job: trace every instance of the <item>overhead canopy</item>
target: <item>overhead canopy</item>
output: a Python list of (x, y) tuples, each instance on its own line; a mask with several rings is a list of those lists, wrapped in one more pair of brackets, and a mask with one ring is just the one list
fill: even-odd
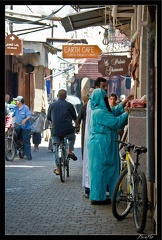
[(34, 49), (31, 49), (23, 48), (23, 53), (27, 54), (28, 53), (40, 53), (40, 52)]
[(96, 8), (103, 7), (106, 5), (69, 5), (77, 11), (80, 11), (80, 9), (91, 9)]
[[(88, 10), (68, 15), (60, 20), (66, 32), (72, 31), (92, 26), (105, 26), (105, 21), (108, 25), (110, 19), (110, 17), (112, 21), (112, 12), (111, 14), (109, 10), (107, 10), (106, 15), (106, 22), (105, 19), (105, 6), (94, 8), (93, 7), (98, 5), (92, 5), (92, 8)], [(131, 5), (118, 5), (116, 11), (116, 17), (117, 19), (116, 28), (120, 28), (122, 26), (130, 24), (131, 20), (131, 16), (133, 16), (134, 12), (134, 7)], [(77, 5), (78, 8), (83, 9), (85, 8), (85, 5)], [(112, 9), (114, 7), (111, 5), (106, 7), (108, 7), (108, 9)], [(91, 5), (86, 5), (89, 6)]]

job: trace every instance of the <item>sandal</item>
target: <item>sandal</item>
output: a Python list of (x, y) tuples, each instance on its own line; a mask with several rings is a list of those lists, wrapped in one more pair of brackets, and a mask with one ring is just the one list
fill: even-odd
[(57, 174), (55, 175), (60, 175), (60, 173), (56, 170), (58, 169), (54, 169), (53, 173)]
[(70, 154), (69, 152), (68, 157), (69, 158), (70, 158), (74, 161), (78, 160), (77, 159), (77, 158), (74, 153)]

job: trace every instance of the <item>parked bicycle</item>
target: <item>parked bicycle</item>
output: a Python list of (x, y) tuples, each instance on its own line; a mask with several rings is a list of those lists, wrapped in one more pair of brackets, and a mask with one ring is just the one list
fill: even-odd
[[(147, 148), (140, 146), (136, 146), (130, 143), (119, 140), (114, 141), (121, 143), (125, 150), (125, 154), (123, 154), (121, 160), (122, 164), (121, 173), (118, 179), (113, 193), (112, 200), (112, 213), (116, 219), (121, 220), (125, 218), (130, 212), (133, 207), (133, 217), (135, 226), (138, 233), (142, 233), (145, 228), (147, 215), (148, 205), (147, 190), (147, 186), (145, 174), (140, 169), (140, 164), (139, 162), (141, 154), (147, 152)], [(131, 155), (132, 150), (135, 154), (136, 152), (136, 157), (135, 162)]]
[(24, 157), (24, 148), (23, 143), (21, 137), (18, 136), (15, 130), (15, 129), (17, 125), (16, 123), (7, 131), (5, 141), (5, 157), (6, 161), (13, 161), (17, 153), (18, 153), (19, 157), (22, 158)]

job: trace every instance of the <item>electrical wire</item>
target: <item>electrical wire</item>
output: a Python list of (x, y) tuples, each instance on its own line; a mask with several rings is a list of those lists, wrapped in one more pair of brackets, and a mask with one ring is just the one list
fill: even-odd
[[(27, 23), (31, 24), (31, 21), (26, 19), (24, 20), (23, 18), (24, 22), (23, 23), (21, 18), (20, 20), (18, 19), (15, 20), (15, 18), (10, 16), (6, 16), (5, 18), (7, 18), (4, 20), (14, 24), (29, 24)], [(43, 26), (41, 25), (45, 26), (49, 26), (49, 22), (48, 24), (46, 23), (36, 22), (32, 25), (38, 25)]]
[(26, 5), (29, 10), (34, 14), (34, 12), (30, 9), (28, 5)]
[(29, 30), (42, 29), (42, 27), (35, 27), (33, 28), (21, 29), (13, 31), (12, 32), (12, 33), (16, 32), (20, 32)]
[(26, 33), (15, 34), (18, 36), (26, 34), (31, 33), (38, 31), (44, 30), (54, 27), (52, 26), (47, 26), (45, 27), (41, 28), (43, 29), (38, 29), (33, 31), (25, 32)]
[[(47, 21), (49, 17), (57, 13), (65, 6), (67, 5), (64, 5), (58, 9), (54, 12), (53, 12), (47, 16), (42, 18), (39, 20), (34, 21), (30, 21), (28, 20), (27, 24), (32, 24), (39, 23), (39, 22), (47, 19)], [(25, 22), (19, 21), (15, 20), (17, 21), (12, 21), (12, 23), (17, 24), (26, 24), (26, 20)]]

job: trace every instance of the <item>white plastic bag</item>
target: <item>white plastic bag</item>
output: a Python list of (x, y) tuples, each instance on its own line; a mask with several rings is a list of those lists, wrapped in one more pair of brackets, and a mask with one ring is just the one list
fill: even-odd
[(38, 115), (40, 116), (36, 116), (36, 120), (34, 120), (31, 126), (31, 132), (42, 133), (44, 129), (44, 121), (45, 119), (43, 115), (41, 114)]

